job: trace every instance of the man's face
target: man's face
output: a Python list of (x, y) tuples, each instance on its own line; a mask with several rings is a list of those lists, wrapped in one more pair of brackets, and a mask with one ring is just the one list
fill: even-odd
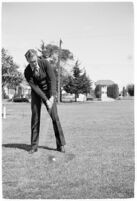
[(28, 60), (29, 63), (32, 69), (36, 68), (38, 64), (38, 61), (37, 56), (32, 56), (34, 57), (30, 57)]

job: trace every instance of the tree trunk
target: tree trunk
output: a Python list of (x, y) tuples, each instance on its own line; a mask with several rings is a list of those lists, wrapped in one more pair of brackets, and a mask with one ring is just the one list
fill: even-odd
[(60, 102), (62, 102), (62, 89), (60, 89)]
[(14, 96), (16, 96), (16, 90), (17, 92), (16, 88), (15, 86), (15, 90), (14, 88), (15, 92)]
[(77, 94), (75, 94), (75, 102), (77, 102)]

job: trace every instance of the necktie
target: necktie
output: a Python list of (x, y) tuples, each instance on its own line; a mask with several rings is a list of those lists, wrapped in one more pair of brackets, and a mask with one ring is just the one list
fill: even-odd
[(39, 70), (37, 66), (34, 70), (34, 76), (37, 78), (39, 78)]

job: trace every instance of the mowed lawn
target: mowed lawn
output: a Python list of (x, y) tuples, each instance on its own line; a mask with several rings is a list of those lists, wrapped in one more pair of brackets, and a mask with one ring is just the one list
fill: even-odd
[[(55, 151), (56, 145), (52, 125), (44, 106), (42, 106), (40, 138), (39, 145), (39, 151), (32, 155), (28, 154), (28, 151), (30, 147), (30, 117), (31, 113), (30, 108), (30, 103), (6, 103), (7, 113), (7, 119), (3, 119), (3, 125), (2, 166), (3, 198), (16, 199), (73, 199), (118, 198), (134, 198), (134, 179), (135, 175), (134, 158), (134, 100), (118, 100), (120, 101), (108, 102), (71, 103), (63, 103), (58, 106), (58, 110), (67, 143), (65, 154)], [(55, 156), (55, 161), (51, 159)]]

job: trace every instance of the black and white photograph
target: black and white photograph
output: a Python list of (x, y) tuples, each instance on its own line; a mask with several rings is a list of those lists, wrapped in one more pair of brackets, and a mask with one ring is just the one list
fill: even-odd
[(1, 6), (1, 86), (2, 154), (2, 199), (106, 199), (120, 199), (135, 198), (135, 150), (134, 93), (135, 77), (134, 54), (135, 8), (134, 1), (78, 1), (58, 1), (52, 2), (40, 1), (2, 1)]

